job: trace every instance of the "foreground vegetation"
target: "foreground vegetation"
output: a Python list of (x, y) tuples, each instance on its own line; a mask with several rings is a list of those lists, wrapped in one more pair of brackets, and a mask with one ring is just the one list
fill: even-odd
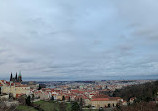
[[(43, 109), (45, 111), (80, 111), (80, 108), (78, 104), (75, 103), (77, 102), (67, 102), (67, 103), (60, 101), (61, 102), (53, 101), (47, 101), (49, 102), (45, 101), (37, 101), (39, 102), (35, 102), (34, 104), (39, 105), (41, 109)], [(98, 109), (84, 109), (81, 111), (98, 111)]]
[(61, 110), (66, 111), (71, 111), (71, 104), (69, 103), (60, 102), (52, 101), (47, 102), (45, 101), (37, 101), (39, 102), (35, 102), (34, 104), (39, 105), (41, 109), (43, 109), (45, 111), (63, 111)]
[[(76, 102), (66, 102), (68, 103), (60, 101), (59, 102), (55, 101), (39, 101), (37, 102), (32, 103), (35, 105), (33, 106), (37, 106), (40, 108), (37, 110), (36, 108), (29, 106), (25, 106), (21, 105), (16, 108), (17, 111), (77, 111), (81, 111), (81, 110), (79, 106)], [(100, 111), (97, 109), (84, 109), (82, 111)]]
[(131, 105), (127, 106), (123, 106), (115, 109), (114, 111), (158, 111), (158, 104), (154, 104), (149, 102), (141, 102), (139, 103), (135, 103)]
[(125, 100), (129, 101), (130, 98), (135, 97), (136, 97), (136, 98), (133, 104), (128, 104), (128, 106), (124, 106), (123, 108), (123, 106), (116, 109), (114, 110), (117, 111), (158, 111), (158, 104), (155, 103), (158, 98), (158, 81), (154, 81), (156, 82), (149, 82), (144, 84), (136, 85), (131, 86), (123, 88), (124, 89), (116, 90), (113, 94), (113, 96), (117, 96), (121, 97)]
[(34, 108), (29, 106), (19, 105), (16, 109), (16, 111), (39, 111)]
[(129, 86), (119, 90), (117, 90), (113, 93), (113, 97), (114, 96), (122, 97), (123, 99), (128, 101), (130, 98), (135, 97), (137, 98), (136, 101), (137, 102), (145, 101), (144, 102), (154, 101), (155, 99), (158, 95), (157, 96), (158, 90), (158, 81), (154, 81), (156, 82), (150, 82), (143, 84)]

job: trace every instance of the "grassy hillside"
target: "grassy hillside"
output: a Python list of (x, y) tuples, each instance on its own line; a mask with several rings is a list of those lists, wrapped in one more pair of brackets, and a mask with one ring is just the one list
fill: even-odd
[(146, 102), (154, 100), (157, 95), (158, 89), (158, 81), (153, 81), (155, 82), (149, 82), (144, 84), (136, 85), (131, 86), (123, 88), (124, 89), (116, 90), (113, 94), (113, 96), (116, 96), (121, 97), (126, 100), (129, 100), (129, 98), (134, 97), (136, 97), (138, 101), (146, 101)]
[(20, 105), (16, 108), (16, 111), (39, 111), (33, 108), (34, 107)]
[(45, 102), (47, 101), (37, 101), (39, 102), (35, 102), (34, 104), (39, 105), (41, 109), (43, 109), (45, 111), (61, 111), (63, 107), (63, 110), (67, 111), (71, 111), (71, 104), (69, 103), (61, 103), (53, 101)]
[[(49, 102), (43, 101), (39, 101), (34, 103), (37, 105), (40, 105), (40, 109), (41, 108), (45, 111), (71, 111), (72, 103), (66, 103), (51, 101), (47, 101)], [(94, 109), (89, 110), (91, 109), (85, 109), (82, 111), (99, 111)]]
[(117, 108), (113, 111), (158, 111), (158, 105), (156, 104), (155, 104), (148, 102), (139, 102), (141, 103), (136, 103), (129, 106), (123, 106), (119, 108)]

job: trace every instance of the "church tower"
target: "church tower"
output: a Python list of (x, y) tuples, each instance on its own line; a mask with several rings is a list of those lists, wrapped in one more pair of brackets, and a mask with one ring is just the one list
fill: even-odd
[(18, 81), (17, 73), (16, 71), (15, 81)]
[(22, 79), (21, 72), (20, 70), (18, 77), (17, 75), (17, 71), (15, 76), (14, 78), (11, 71), (10, 80), (10, 81), (15, 82), (22, 82)]
[(22, 82), (22, 79), (21, 72), (20, 70), (18, 77), (18, 82)]
[(11, 71), (10, 80), (11, 82), (13, 79), (12, 73)]

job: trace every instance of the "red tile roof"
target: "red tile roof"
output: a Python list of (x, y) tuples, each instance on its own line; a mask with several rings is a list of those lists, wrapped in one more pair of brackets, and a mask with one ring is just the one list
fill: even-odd
[(4, 86), (1, 84), (0, 82), (0, 86)]
[(95, 98), (90, 101), (109, 101), (109, 98)]
[(23, 95), (25, 94), (16, 94), (16, 98), (18, 98)]
[(98, 95), (94, 95), (92, 98), (92, 99), (95, 98), (108, 98), (110, 96), (106, 95), (102, 95), (96, 94)]

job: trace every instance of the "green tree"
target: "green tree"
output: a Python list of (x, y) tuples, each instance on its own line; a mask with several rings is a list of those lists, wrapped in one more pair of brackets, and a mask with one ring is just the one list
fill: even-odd
[(31, 104), (31, 97), (29, 95), (26, 99), (26, 103), (29, 107)]
[(72, 110), (70, 111), (80, 111), (80, 108), (78, 103), (76, 102), (75, 101), (72, 105)]
[(103, 108), (99, 108), (99, 111), (104, 111), (104, 109)]
[(70, 103), (71, 100), (70, 96), (69, 96), (68, 100)]
[(26, 105), (26, 100), (27, 96), (25, 95), (20, 96), (17, 100), (18, 100), (20, 104), (25, 105)]
[(62, 100), (65, 101), (65, 96), (62, 96)]
[(84, 99), (80, 98), (80, 106), (83, 106), (83, 100)]
[(52, 95), (51, 100), (54, 101), (54, 96), (53, 97)]
[(39, 84), (38, 90), (41, 90), (41, 86)]
[(122, 89), (115, 90), (113, 93), (113, 96), (120, 97), (122, 97), (124, 100), (129, 101), (130, 98), (135, 97), (138, 99), (134, 102), (140, 102), (142, 101), (147, 102), (152, 101), (154, 100), (156, 96), (156, 92), (158, 91), (158, 86), (157, 88), (158, 84), (158, 81), (153, 81), (155, 82), (149, 82), (142, 84), (134, 85), (122, 88)]
[(80, 107), (80, 111), (82, 111), (83, 105), (83, 100), (84, 99), (80, 98), (80, 104), (79, 102)]
[(59, 111), (66, 111), (66, 104), (63, 102), (62, 101), (59, 105)]

